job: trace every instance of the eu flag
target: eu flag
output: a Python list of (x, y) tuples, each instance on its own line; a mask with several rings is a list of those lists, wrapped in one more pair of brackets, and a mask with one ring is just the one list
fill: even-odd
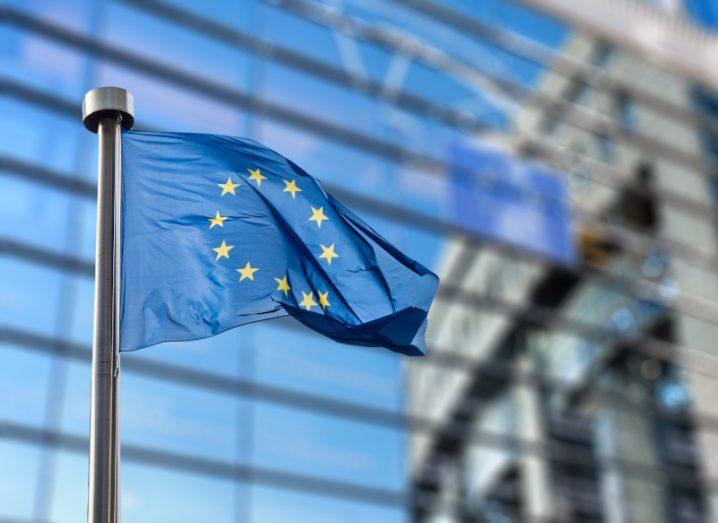
[(424, 354), (424, 326), (439, 280), (432, 272), (400, 252), (344, 206), (327, 194), (316, 180), (285, 157), (253, 141), (219, 135), (125, 131), (122, 142), (122, 258), (120, 345), (125, 352), (162, 342), (191, 340), (211, 336), (240, 325), (289, 314), (310, 328), (341, 342), (385, 347), (411, 356)]

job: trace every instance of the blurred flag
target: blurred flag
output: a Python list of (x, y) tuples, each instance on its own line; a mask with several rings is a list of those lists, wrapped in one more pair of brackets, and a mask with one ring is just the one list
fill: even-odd
[[(449, 152), (450, 163), (452, 167), (448, 174), (453, 202), (453, 219), (460, 226), (496, 240), (529, 249), (564, 264), (573, 264), (577, 258), (573, 240), (568, 190), (563, 177), (556, 172), (534, 163), (521, 161), (506, 151), (488, 146), (454, 144)], [(576, 192), (580, 192), (581, 187), (576, 187)]]
[(130, 351), (162, 342), (204, 338), (247, 323), (289, 314), (314, 330), (341, 342), (385, 347), (409, 355), (423, 355), (426, 318), (438, 284), (437, 276), (393, 247), (355, 215), (323, 191), (319, 183), (291, 161), (254, 141), (218, 135), (124, 131), (122, 145), (122, 303), (120, 329), (121, 350)]

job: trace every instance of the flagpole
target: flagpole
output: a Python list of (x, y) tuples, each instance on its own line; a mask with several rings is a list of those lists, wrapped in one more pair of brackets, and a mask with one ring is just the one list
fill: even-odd
[(134, 122), (134, 103), (132, 94), (118, 87), (101, 87), (89, 91), (82, 100), (83, 123), (88, 130), (98, 134), (99, 147), (98, 166), (97, 226), (91, 401), (89, 453), (88, 523), (117, 523), (119, 519), (118, 503), (119, 493), (119, 444), (118, 421), (119, 363), (120, 264), (121, 198), (121, 129), (131, 129)]

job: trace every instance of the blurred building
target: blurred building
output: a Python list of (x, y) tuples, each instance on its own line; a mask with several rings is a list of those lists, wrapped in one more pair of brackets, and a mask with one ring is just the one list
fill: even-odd
[[(711, 1), (590, 1), (616, 7), (617, 22), (593, 30), (584, 9), (569, 20), (547, 16), (549, 0), (237, 1), (143, 0), (9, 0), (0, 12), (0, 523), (74, 523), (85, 519), (94, 248), (97, 141), (79, 122), (83, 93), (97, 85), (120, 85), (135, 94), (137, 128), (219, 133), (255, 138), (294, 160), (395, 245), (439, 274), (443, 282), (429, 322), (429, 357), (411, 361), (371, 348), (339, 346), (283, 319), (249, 326), (198, 342), (164, 345), (122, 356), (122, 521), (127, 522), (389, 522), (518, 521), (699, 522), (718, 520), (718, 376), (714, 324), (718, 323), (715, 180), (718, 157), (718, 100), (696, 75), (701, 57), (668, 55), (664, 62), (650, 53), (674, 50), (668, 43), (689, 37), (687, 49), (710, 50), (717, 40), (679, 19), (689, 6), (715, 26)], [(497, 209), (512, 208), (497, 222), (471, 208), (471, 190)], [(618, 7), (650, 13), (638, 31)], [(530, 216), (544, 217), (553, 224), (545, 237)], [(555, 175), (538, 174), (527, 165), (550, 167)]]
[[(472, 307), (466, 303), (441, 303), (432, 310), (430, 338), (435, 349), (460, 350), (466, 359), (453, 370), (413, 363), (410, 374), (410, 410), (438, 427), (411, 439), (411, 462), (415, 495), (414, 520), (429, 523), (449, 521), (529, 521), (684, 522), (716, 521), (715, 492), (706, 478), (716, 476), (716, 440), (711, 427), (718, 410), (713, 399), (713, 379), (694, 371), (704, 364), (717, 333), (713, 324), (673, 310), (681, 293), (698, 294), (708, 303), (716, 298), (717, 282), (710, 265), (670, 254), (679, 249), (710, 261), (716, 252), (714, 165), (706, 155), (704, 126), (697, 120), (693, 82), (625, 52), (618, 45), (577, 33), (560, 49), (565, 63), (579, 64), (569, 73), (556, 66), (541, 79), (536, 93), (516, 119), (513, 134), (504, 145), (523, 156), (567, 171), (579, 263), (634, 283), (620, 290), (597, 284), (595, 270), (577, 274), (557, 264), (538, 263), (468, 241), (456, 241), (446, 248), (441, 265), (442, 284), (469, 289), (511, 305), (511, 312)], [(619, 183), (611, 187), (604, 182), (609, 178)]]

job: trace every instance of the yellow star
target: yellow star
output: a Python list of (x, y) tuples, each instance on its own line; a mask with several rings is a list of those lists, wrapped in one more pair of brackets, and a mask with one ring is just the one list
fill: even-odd
[(316, 306), (317, 304), (314, 300), (313, 294), (312, 292), (306, 293), (302, 291), (303, 299), (300, 303), (299, 305), (306, 308), (306, 310), (310, 310), (312, 306)]
[(296, 184), (296, 180), (292, 180), (291, 182), (286, 181), (288, 180), (283, 180), (285, 185), (283, 192), (290, 192), (292, 197), (294, 200), (297, 192), (301, 192), (303, 191), (299, 188), (298, 188)]
[(236, 187), (240, 186), (240, 184), (235, 184), (231, 179), (231, 177), (228, 177), (227, 182), (223, 184), (217, 184), (222, 190), (221, 196), (230, 193), (236, 196), (236, 192), (235, 191)]
[(262, 180), (266, 179), (266, 177), (262, 175), (260, 169), (247, 169), (250, 173), (250, 175), (249, 179), (257, 182), (258, 187), (261, 187), (261, 184)]
[(216, 252), (217, 256), (216, 257), (216, 262), (221, 258), (229, 258), (229, 251), (235, 247), (232, 245), (227, 245), (225, 241), (223, 240), (220, 246), (211, 250)]
[(340, 256), (334, 252), (335, 243), (334, 243), (327, 247), (320, 243), (322, 250), (322, 254), (318, 257), (321, 259), (323, 258), (327, 260), (328, 264), (331, 265), (333, 259)]
[(327, 307), (331, 305), (328, 300), (328, 297), (329, 291), (327, 291), (323, 293), (322, 292), (318, 292), (319, 302), (319, 304), (325, 311)]
[(321, 227), (322, 221), (329, 220), (329, 218), (325, 215), (323, 210), (323, 206), (316, 209), (311, 207), (312, 212), (312, 216), (310, 217), (308, 221), (315, 221), (320, 229)]
[(287, 280), (287, 276), (286, 275), (282, 278), (274, 278), (278, 285), (276, 289), (278, 291), (283, 291), (285, 295), (285, 297), (289, 295), (288, 294), (290, 287)]
[(251, 267), (250, 262), (247, 262), (244, 268), (235, 270), (241, 274), (240, 282), (247, 278), (254, 281), (253, 276), (255, 272), (259, 270), (259, 268), (255, 268)]
[(223, 227), (223, 222), (229, 218), (225, 217), (224, 217), (220, 215), (219, 211), (217, 211), (215, 217), (213, 218), (209, 218), (210, 224), (210, 228), (211, 230), (214, 226), (218, 226)]

